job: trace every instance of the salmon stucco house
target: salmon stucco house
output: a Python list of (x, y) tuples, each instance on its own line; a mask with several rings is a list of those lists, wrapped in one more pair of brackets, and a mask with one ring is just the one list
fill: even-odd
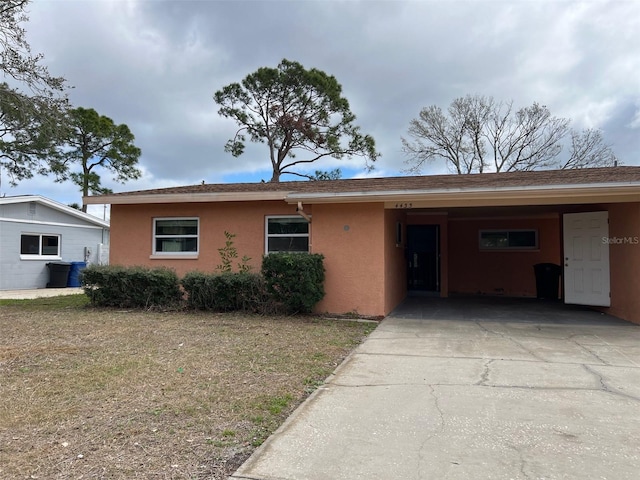
[(354, 312), (374, 316), (386, 315), (414, 290), (444, 297), (461, 294), (537, 297), (534, 264), (555, 264), (562, 268), (561, 297), (565, 303), (596, 306), (611, 314), (640, 324), (640, 167), (613, 167), (575, 170), (377, 178), (306, 182), (208, 184), (122, 193), (85, 198), (86, 203), (111, 204), (111, 264), (169, 266), (182, 275), (191, 270), (213, 271), (220, 260), (217, 249), (224, 245), (224, 230), (236, 234), (235, 242), (239, 255), (248, 255), (255, 270), (259, 271), (262, 255), (278, 251), (313, 252), (325, 255), (326, 296), (317, 306), (317, 311), (336, 313)]

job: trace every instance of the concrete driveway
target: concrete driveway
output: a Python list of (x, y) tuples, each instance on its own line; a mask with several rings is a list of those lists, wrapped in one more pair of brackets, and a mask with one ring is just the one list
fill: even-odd
[(81, 288), (68, 287), (66, 288), (50, 288), (34, 289), (12, 290), (0, 290), (0, 300), (9, 299), (15, 300), (16, 299), (31, 299), (69, 295), (79, 294), (85, 291)]
[(640, 327), (593, 311), (534, 301), (498, 299), (413, 299), (386, 318), (364, 343), (339, 367), (333, 376), (302, 405), (275, 434), (271, 436), (231, 478), (276, 480), (387, 479), (638, 479), (640, 474)]

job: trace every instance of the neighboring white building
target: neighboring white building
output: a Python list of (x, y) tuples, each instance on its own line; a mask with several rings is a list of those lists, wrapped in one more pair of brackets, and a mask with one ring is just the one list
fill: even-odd
[(87, 264), (108, 264), (109, 222), (38, 195), (26, 195), (0, 198), (0, 290), (8, 290), (45, 288), (49, 280), (48, 262), (87, 262)]

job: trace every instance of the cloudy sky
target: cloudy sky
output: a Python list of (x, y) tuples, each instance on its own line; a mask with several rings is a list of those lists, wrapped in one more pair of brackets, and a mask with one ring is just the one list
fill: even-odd
[[(235, 123), (219, 116), (212, 95), (217, 90), (265, 65), (275, 67), (283, 57), (322, 70), (337, 77), (362, 130), (374, 137), (381, 155), (374, 175), (399, 175), (404, 167), (400, 139), (422, 107), (434, 104), (446, 108), (454, 98), (476, 93), (514, 102), (518, 108), (536, 102), (548, 106), (554, 115), (571, 118), (573, 128), (600, 128), (624, 164), (640, 164), (640, 5), (639, 1), (449, 0), (438, 1), (312, 0), (32, 0), (27, 31), (33, 51), (43, 53), (51, 74), (64, 76), (73, 87), (69, 95), (74, 106), (90, 107), (130, 127), (142, 152), (140, 162), (143, 178), (125, 185), (114, 184), (105, 174), (105, 183), (117, 192), (189, 184), (269, 180), (271, 170), (264, 145), (248, 148), (243, 156), (236, 159), (222, 149), (235, 130)], [(82, 201), (72, 184), (57, 185), (41, 178), (22, 182), (17, 189), (2, 183), (0, 195), (41, 194), (65, 203)], [(323, 169), (342, 167), (345, 177), (362, 176), (363, 163), (358, 159), (321, 165)], [(425, 174), (447, 171), (442, 164), (433, 164)]]

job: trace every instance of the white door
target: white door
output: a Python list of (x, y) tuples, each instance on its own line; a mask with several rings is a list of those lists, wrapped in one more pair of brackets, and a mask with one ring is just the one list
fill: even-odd
[(565, 303), (595, 306), (610, 306), (609, 244), (608, 239), (608, 211), (571, 214), (565, 214), (563, 218), (564, 256), (564, 287)]

